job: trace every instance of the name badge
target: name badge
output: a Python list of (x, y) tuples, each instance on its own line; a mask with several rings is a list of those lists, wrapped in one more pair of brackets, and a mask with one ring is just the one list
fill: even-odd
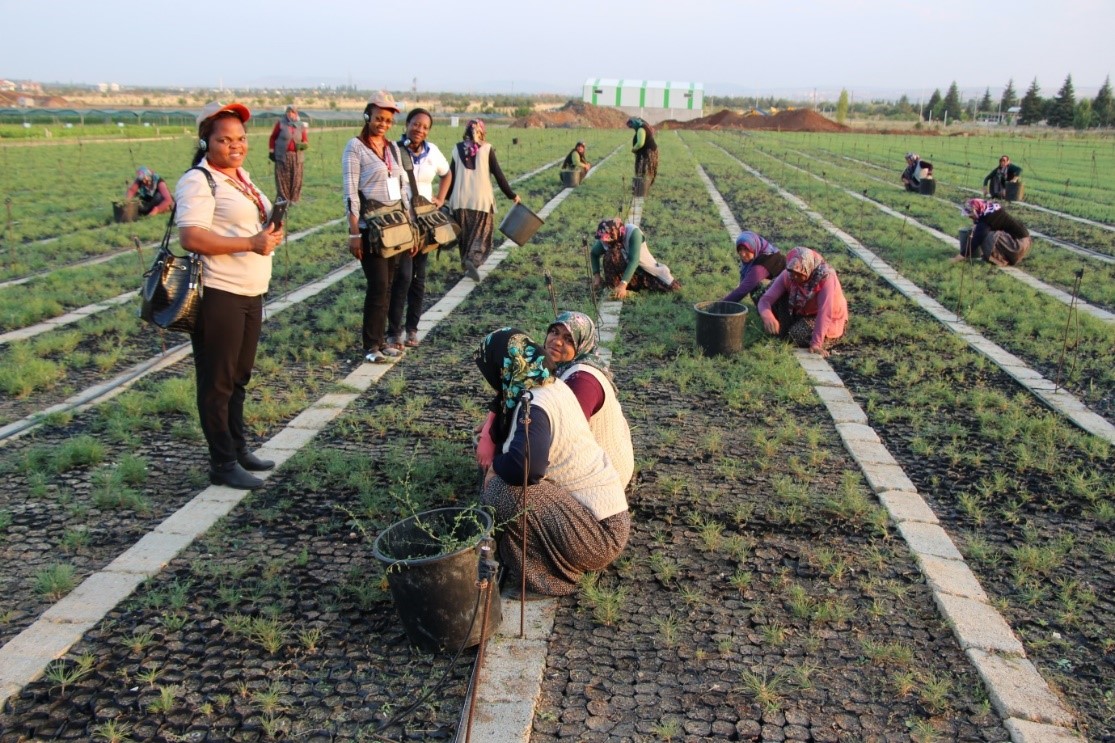
[(388, 201), (398, 201), (401, 197), (401, 187), (398, 178), (393, 177), (388, 180), (387, 185)]

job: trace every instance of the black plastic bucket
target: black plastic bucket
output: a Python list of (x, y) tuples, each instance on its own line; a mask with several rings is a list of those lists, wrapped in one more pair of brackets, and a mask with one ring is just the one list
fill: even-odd
[(115, 202), (113, 204), (114, 221), (117, 223), (128, 223), (136, 221), (139, 216), (139, 201), (135, 199), (128, 199), (123, 201)]
[(919, 193), (925, 195), (931, 195), (935, 194), (936, 184), (935, 180), (929, 178), (919, 181)]
[(748, 308), (740, 303), (723, 301), (706, 301), (694, 305), (696, 316), (696, 340), (704, 355), (711, 356), (736, 354), (742, 350), (745, 324)]
[(958, 238), (960, 253), (964, 255), (969, 255), (969, 242), (974, 228), (969, 227), (959, 229)]
[[(392, 525), (378, 536), (373, 545), (373, 553), (385, 566), (388, 582), (397, 612), (410, 642), (425, 653), (455, 652), (462, 647), (472, 647), (480, 642), (482, 619), (476, 584), (479, 560), (478, 544), (491, 533), (492, 518), (481, 509), (452, 507), (422, 512)], [(487, 628), (489, 634), (498, 627), (502, 617), (498, 589), (493, 578)], [(446, 554), (444, 544), (435, 535), (459, 546)]]
[(574, 188), (580, 184), (583, 174), (583, 170), (579, 168), (574, 170), (564, 170), (560, 171), (561, 181), (564, 188)]
[(1024, 192), (1024, 187), (1022, 182), (1018, 181), (1010, 181), (1006, 183), (1004, 188), (1006, 201), (1014, 202), (1023, 200)]
[(645, 197), (649, 190), (649, 185), (645, 177), (641, 176), (635, 176), (632, 180), (632, 192), (635, 197)]

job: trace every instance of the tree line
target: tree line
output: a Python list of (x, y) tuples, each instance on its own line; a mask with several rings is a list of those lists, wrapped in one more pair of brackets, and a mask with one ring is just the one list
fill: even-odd
[(836, 120), (842, 122), (850, 115), (855, 116), (902, 120), (917, 118), (927, 122), (932, 121), (949, 123), (997, 117), (1022, 125), (1036, 124), (1043, 121), (1051, 127), (1084, 129), (1115, 126), (1115, 102), (1109, 76), (1094, 98), (1076, 98), (1070, 73), (1055, 97), (1044, 99), (1036, 77), (1020, 100), (1011, 79), (997, 101), (987, 87), (981, 99), (962, 100), (957, 83), (953, 81), (943, 96), (937, 88), (927, 101), (912, 102), (907, 95), (902, 95), (897, 101), (877, 99), (865, 101), (851, 101), (847, 90), (842, 90), (836, 104), (793, 101), (785, 98), (736, 96), (705, 96), (706, 108), (716, 110), (721, 108), (746, 109), (752, 108), (831, 107)]
[(1018, 107), (1016, 122), (1021, 125), (1030, 125), (1044, 122), (1051, 127), (1083, 129), (1115, 126), (1115, 105), (1109, 75), (1094, 98), (1076, 98), (1071, 76), (1069, 73), (1056, 96), (1044, 99), (1036, 77), (1020, 100), (1013, 86), (1013, 80), (1009, 81), (999, 100), (994, 102), (988, 87), (978, 104), (973, 98), (966, 106), (961, 104), (957, 85), (954, 81), (943, 98), (939, 89), (935, 90), (921, 113), (922, 120), (959, 121), (974, 118), (981, 114), (1008, 114), (1012, 108)]

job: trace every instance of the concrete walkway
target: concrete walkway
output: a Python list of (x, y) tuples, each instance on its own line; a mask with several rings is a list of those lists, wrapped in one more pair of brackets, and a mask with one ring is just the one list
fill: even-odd
[[(979, 582), (925, 500), (868, 423), (868, 418), (825, 359), (804, 349), (795, 349), (794, 355), (815, 386), (814, 390), (828, 410), (847, 451), (856, 461), (872, 489), (901, 534), (926, 579), (939, 610), (982, 679), (990, 699), (1016, 743), (1050, 743), (1082, 740), (1072, 728), (1074, 719), (1025, 655), (1025, 650), (1006, 621), (991, 604)], [(697, 170), (719, 212), (731, 240), (741, 231), (730, 209), (700, 165)]]

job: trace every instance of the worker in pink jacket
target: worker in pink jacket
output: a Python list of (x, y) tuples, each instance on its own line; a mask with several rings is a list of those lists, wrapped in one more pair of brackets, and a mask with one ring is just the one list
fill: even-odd
[(795, 247), (787, 256), (785, 270), (775, 278), (759, 301), (758, 308), (764, 327), (768, 333), (789, 339), (798, 347), (808, 347), (811, 352), (827, 356), (829, 347), (844, 334), (848, 316), (847, 303), (837, 274), (816, 251), (805, 247)]

